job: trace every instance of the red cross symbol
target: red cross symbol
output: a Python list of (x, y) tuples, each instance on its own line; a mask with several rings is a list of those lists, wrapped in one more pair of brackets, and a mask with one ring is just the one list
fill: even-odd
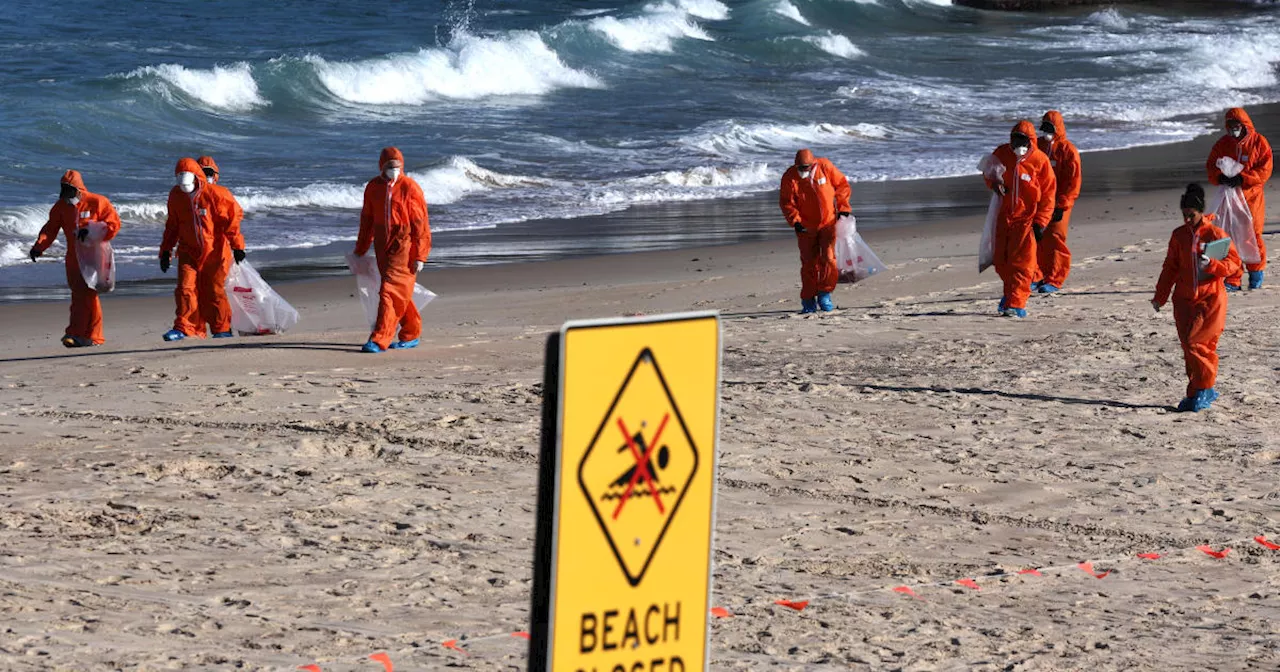
[(622, 418), (618, 418), (617, 424), (624, 437), (628, 448), (636, 461), (636, 465), (628, 485), (622, 495), (613, 515), (613, 519), (617, 519), (623, 507), (631, 495), (642, 476), (646, 485), (652, 493), (660, 514), (665, 513), (665, 509), (663, 505), (657, 485), (654, 481), (649, 469), (650, 460), (660, 441), (661, 436), (670, 417), (669, 412), (663, 418), (652, 440), (647, 445), (647, 451), (642, 455), (636, 445), (631, 432), (629, 432)]

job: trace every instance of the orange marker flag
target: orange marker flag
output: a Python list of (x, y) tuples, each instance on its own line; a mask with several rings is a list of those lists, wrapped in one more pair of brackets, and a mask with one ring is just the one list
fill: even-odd
[(730, 618), (734, 615), (728, 610), (722, 607), (713, 607), (710, 611), (711, 615), (718, 618)]
[(808, 605), (810, 601), (792, 601), (779, 599), (774, 603), (797, 611), (803, 611)]
[(320, 666), (315, 664), (310, 664), (308, 665), (298, 666), (297, 670), (302, 670), (308, 672), (322, 672)]
[(530, 638), (530, 633), (523, 631), (518, 631), (511, 634), (512, 637), (524, 639), (529, 640)]
[(441, 643), (444, 648), (451, 649), (462, 653), (465, 655), (469, 655), (463, 647), (459, 645), (457, 639), (451, 639)]
[(913, 589), (907, 586), (903, 585), (904, 586), (899, 586), (892, 589), (895, 592), (906, 595), (912, 597), (916, 599), (922, 599), (915, 593)]
[(383, 652), (380, 652), (369, 655), (369, 659), (382, 663), (384, 667), (384, 672), (394, 672), (392, 663), (387, 653)]
[(1112, 571), (1108, 570), (1100, 573), (1095, 572), (1092, 562), (1087, 561), (1079, 563), (1078, 566), (1081, 570), (1097, 579), (1102, 579), (1109, 575)]
[(1266, 548), (1270, 550), (1280, 550), (1280, 545), (1275, 544), (1267, 540), (1264, 535), (1259, 535), (1254, 538), (1255, 541)]
[(970, 578), (966, 578), (955, 581), (958, 584), (970, 588), (974, 590), (980, 590), (980, 587), (976, 581)]
[(1017, 574), (1023, 575), (1044, 576), (1038, 569), (1034, 568), (1027, 568), (1018, 570)]
[(1219, 559), (1225, 558), (1230, 553), (1231, 549), (1229, 548), (1225, 548), (1221, 551), (1214, 551), (1209, 545), (1201, 545), (1196, 547), (1196, 549), (1214, 558)]
[(1137, 553), (1136, 557), (1147, 560), (1156, 560), (1162, 558), (1161, 554), (1157, 553)]

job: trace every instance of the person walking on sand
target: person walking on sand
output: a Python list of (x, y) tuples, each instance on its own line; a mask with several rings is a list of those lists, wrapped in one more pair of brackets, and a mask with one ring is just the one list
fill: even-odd
[(229, 250), (237, 264), (246, 258), (244, 239), (239, 231), (243, 211), (229, 191), (207, 183), (204, 172), (196, 160), (184, 156), (175, 167), (176, 186), (171, 188), (167, 203), (167, 215), (159, 258), (160, 268), (165, 274), (170, 269), (174, 247), (178, 253), (177, 285), (175, 291), (175, 320), (172, 329), (163, 335), (164, 341), (177, 341), (188, 337), (205, 338), (207, 324), (214, 338), (231, 337), (231, 313), (224, 287), (229, 265), (224, 257)]
[(808, 148), (797, 151), (793, 165), (786, 170), (781, 180), (780, 195), (780, 207), (787, 222), (795, 231), (800, 252), (802, 314), (815, 313), (819, 308), (826, 313), (835, 309), (831, 294), (840, 278), (835, 251), (836, 225), (838, 218), (851, 216), (850, 198), (851, 191), (847, 178), (827, 158), (816, 158)]
[[(1214, 214), (1205, 215), (1205, 195), (1202, 187), (1195, 183), (1188, 185), (1181, 201), (1183, 225), (1173, 231), (1151, 305), (1158, 312), (1167, 301), (1172, 291), (1175, 322), (1189, 380), (1186, 396), (1177, 407), (1180, 412), (1198, 412), (1209, 408), (1219, 395), (1215, 388), (1218, 365), (1217, 345), (1224, 328), (1228, 303), (1222, 279), (1240, 272), (1241, 262), (1234, 245), (1224, 231), (1213, 224)], [(1220, 239), (1228, 239), (1228, 249), (1221, 259), (1208, 255), (1206, 250), (1207, 244)]]
[(71, 293), (70, 322), (61, 341), (67, 348), (100, 345), (104, 343), (102, 310), (97, 291), (86, 283), (80, 268), (76, 244), (88, 240), (92, 225), (100, 223), (104, 242), (113, 239), (121, 227), (121, 221), (111, 202), (104, 196), (88, 192), (79, 171), (68, 169), (61, 178), (59, 199), (50, 209), (47, 223), (43, 227), (28, 254), (34, 263), (55, 241), (59, 230), (63, 231), (67, 246), (65, 261), (67, 283)]
[(421, 316), (413, 300), (416, 274), (423, 270), (431, 249), (431, 238), (426, 200), (421, 188), (414, 179), (403, 173), (404, 160), (401, 151), (394, 147), (386, 147), (381, 152), (379, 160), (380, 174), (368, 182), (365, 190), (358, 237), (354, 252), (357, 257), (365, 255), (373, 247), (381, 276), (377, 317), (371, 334), (362, 349), (365, 353), (379, 353), (389, 348), (398, 349), (412, 348), (418, 346), (421, 330)]
[(1075, 145), (1067, 137), (1063, 116), (1057, 110), (1050, 110), (1042, 117), (1038, 147), (1048, 158), (1056, 178), (1056, 192), (1053, 211), (1048, 225), (1034, 230), (1037, 246), (1039, 281), (1033, 285), (1033, 290), (1043, 294), (1051, 294), (1060, 290), (1069, 274), (1071, 262), (1071, 254), (1067, 244), (1068, 228), (1074, 204), (1080, 193), (1082, 178), (1080, 154)]
[(1010, 132), (1010, 142), (997, 147), (991, 156), (1005, 169), (998, 182), (985, 175), (986, 186), (1002, 197), (994, 238), (994, 266), (1003, 283), (1003, 296), (998, 307), (998, 314), (1008, 317), (1025, 318), (1027, 301), (1038, 270), (1037, 249), (1035, 231), (1047, 227), (1052, 218), (1056, 194), (1056, 179), (1048, 157), (1032, 144), (1037, 131), (1030, 121), (1022, 120)]
[[(1213, 146), (1206, 164), (1209, 182), (1229, 188), (1240, 187), (1251, 212), (1257, 248), (1260, 254), (1260, 262), (1247, 264), (1245, 268), (1224, 279), (1228, 291), (1239, 291), (1242, 285), (1244, 269), (1248, 271), (1248, 289), (1259, 289), (1263, 284), (1267, 262), (1265, 244), (1262, 237), (1266, 215), (1265, 186), (1272, 174), (1273, 166), (1272, 148), (1266, 138), (1257, 131), (1249, 115), (1241, 108), (1230, 108), (1225, 114), (1225, 134)], [(1243, 166), (1243, 170), (1237, 175), (1228, 178), (1219, 167), (1218, 160), (1227, 156)]]

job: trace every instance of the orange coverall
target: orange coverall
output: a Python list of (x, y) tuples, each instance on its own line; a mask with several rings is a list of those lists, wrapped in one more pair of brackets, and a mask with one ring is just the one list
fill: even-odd
[(230, 306), (225, 295), (224, 285), (229, 265), (226, 258), (229, 254), (229, 248), (244, 249), (244, 241), (239, 228), (244, 213), (230, 192), (216, 185), (208, 184), (201, 168), (193, 158), (182, 158), (177, 165), (174, 173), (192, 172), (196, 179), (196, 189), (188, 195), (177, 186), (171, 188), (168, 198), (168, 212), (161, 249), (162, 254), (177, 248), (177, 286), (175, 290), (175, 319), (173, 328), (189, 337), (206, 337), (206, 324), (215, 334), (231, 330)]
[(1042, 120), (1052, 123), (1055, 129), (1052, 144), (1043, 139), (1038, 140), (1039, 149), (1048, 156), (1056, 179), (1055, 210), (1062, 210), (1062, 215), (1058, 221), (1049, 223), (1037, 244), (1040, 280), (1061, 289), (1069, 274), (1071, 262), (1071, 254), (1067, 244), (1068, 229), (1073, 207), (1081, 189), (1082, 177), (1080, 154), (1075, 145), (1068, 138), (1063, 118), (1059, 111), (1054, 110), (1046, 113)]
[(1206, 166), (1209, 181), (1216, 185), (1220, 184), (1223, 175), (1216, 165), (1219, 158), (1226, 156), (1239, 161), (1245, 168), (1240, 174), (1243, 178), (1242, 190), (1250, 208), (1258, 247), (1261, 253), (1261, 261), (1257, 264), (1248, 264), (1246, 268), (1226, 277), (1226, 282), (1237, 286), (1241, 284), (1244, 270), (1253, 271), (1265, 270), (1267, 263), (1266, 249), (1262, 235), (1265, 223), (1266, 208), (1265, 201), (1265, 185), (1272, 175), (1273, 167), (1272, 149), (1266, 138), (1257, 132), (1249, 115), (1241, 108), (1232, 108), (1226, 112), (1225, 119), (1237, 121), (1247, 129), (1247, 133), (1239, 140), (1228, 133), (1220, 138), (1212, 148)]
[[(399, 341), (409, 341), (419, 338), (421, 333), (421, 316), (413, 300), (413, 292), (416, 281), (416, 262), (427, 262), (431, 247), (431, 238), (426, 200), (420, 186), (404, 172), (392, 184), (381, 174), (369, 181), (365, 189), (360, 228), (354, 253), (361, 257), (373, 246), (381, 276), (378, 315), (369, 340), (386, 351), (399, 330)], [(380, 174), (390, 160), (404, 161), (401, 152), (392, 146), (382, 150), (379, 161)]]
[(1209, 213), (1196, 228), (1185, 224), (1174, 230), (1168, 245), (1166, 256), (1153, 299), (1154, 304), (1165, 305), (1172, 291), (1175, 323), (1184, 355), (1186, 372), (1189, 379), (1186, 397), (1193, 397), (1200, 390), (1214, 387), (1218, 368), (1217, 343), (1224, 329), (1228, 302), (1222, 278), (1240, 273), (1241, 263), (1233, 242), (1227, 257), (1222, 260), (1210, 260), (1206, 265), (1199, 261), (1204, 243), (1228, 237), (1225, 231), (1212, 224), (1214, 216)]
[(798, 168), (793, 165), (782, 176), (780, 191), (780, 207), (789, 225), (801, 224), (805, 231), (796, 235), (801, 261), (801, 299), (806, 300), (813, 299), (820, 293), (833, 291), (838, 283), (839, 271), (835, 254), (836, 223), (839, 212), (850, 212), (851, 189), (847, 179), (827, 158), (816, 158), (809, 178), (800, 178)]
[(79, 203), (74, 205), (60, 199), (50, 209), (48, 221), (41, 230), (34, 247), (39, 253), (47, 250), (56, 239), (59, 229), (66, 236), (67, 250), (65, 262), (67, 282), (71, 292), (70, 322), (66, 330), (66, 335), (89, 340), (97, 346), (105, 342), (102, 327), (102, 313), (98, 293), (85, 283), (79, 265), (77, 251), (77, 231), (92, 222), (106, 223), (106, 240), (111, 240), (119, 232), (121, 221), (113, 206), (106, 197), (88, 192), (78, 171), (68, 169), (60, 181), (80, 190)]
[[(1056, 194), (1056, 179), (1047, 156), (1033, 145), (1025, 156), (1019, 158), (1007, 142), (992, 153), (1005, 167), (1003, 183), (1007, 192), (1002, 199), (995, 235), (995, 249), (994, 266), (1004, 285), (1004, 297), (1009, 308), (1024, 308), (1030, 295), (1030, 286), (1038, 272), (1037, 248), (1032, 225), (1047, 226), (1052, 216)], [(1012, 130), (1034, 140), (1037, 131), (1030, 121), (1023, 120)], [(986, 179), (988, 188), (995, 188), (995, 182)]]

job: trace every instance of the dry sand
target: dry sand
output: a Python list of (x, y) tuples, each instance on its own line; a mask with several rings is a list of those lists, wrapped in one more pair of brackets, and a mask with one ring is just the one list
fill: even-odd
[[(0, 667), (6, 670), (187, 669), (379, 669), (366, 656), (386, 650), (398, 669), (521, 669), (525, 642), (519, 638), (467, 639), (527, 629), (543, 339), (566, 319), (717, 308), (724, 317), (725, 348), (714, 603), (736, 614), (713, 622), (713, 669), (1058, 670), (1280, 669), (1280, 555), (1248, 540), (1259, 533), (1279, 537), (1280, 277), (1261, 291), (1232, 296), (1215, 408), (1200, 415), (1171, 413), (1186, 384), (1171, 314), (1153, 314), (1148, 302), (1175, 216), (1176, 191), (1083, 199), (1073, 228), (1076, 268), (1060, 296), (1033, 298), (1028, 321), (997, 319), (998, 278), (976, 273), (977, 217), (867, 235), (890, 272), (835, 294), (841, 311), (821, 316), (796, 316), (797, 256), (790, 241), (430, 273), (423, 280), (442, 296), (427, 309), (423, 347), (374, 357), (356, 352), (366, 333), (349, 278), (278, 286), (304, 315), (296, 334), (170, 345), (158, 341), (172, 314), (169, 297), (107, 297), (108, 345), (85, 352), (58, 347), (66, 307), (57, 303), (0, 306)], [(1190, 548), (1227, 542), (1235, 550), (1218, 561)], [(1098, 581), (1073, 566), (1083, 559), (1113, 573)], [(812, 601), (802, 613), (774, 605), (778, 598)], [(930, 585), (975, 577), (982, 590)], [(890, 591), (912, 585), (923, 602)], [(468, 655), (440, 646), (459, 637)], [(1027, 567), (1047, 568), (1040, 577), (1013, 574)]]

